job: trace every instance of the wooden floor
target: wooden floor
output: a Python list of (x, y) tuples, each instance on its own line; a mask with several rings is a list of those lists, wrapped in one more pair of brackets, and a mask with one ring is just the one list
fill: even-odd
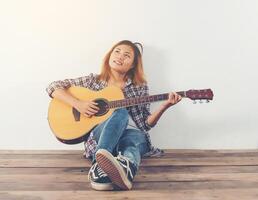
[(66, 200), (73, 199), (77, 200), (112, 199), (156, 199), (195, 200), (221, 199), (224, 200), (245, 200), (247, 199), (258, 200), (258, 150), (166, 150), (165, 156), (158, 158), (153, 158), (143, 159), (142, 164), (134, 181), (133, 189), (130, 191), (113, 191), (109, 192), (103, 191), (100, 192), (92, 190), (87, 179), (87, 173), (90, 167), (90, 162), (82, 157), (82, 151), (6, 151), (2, 150), (0, 153), (0, 200), (47, 200), (58, 199)]

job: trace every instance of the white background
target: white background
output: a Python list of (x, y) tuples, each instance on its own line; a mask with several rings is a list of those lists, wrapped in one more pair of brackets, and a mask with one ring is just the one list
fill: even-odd
[[(180, 103), (166, 111), (155, 128), (150, 131), (153, 142), (156, 146), (164, 148), (230, 149), (237, 148), (258, 148), (258, 103), (257, 80), (258, 54), (258, 1), (254, 0), (153, 0), (39, 0), (0, 0), (0, 52), (1, 94), (0, 149), (82, 149), (83, 145), (66, 145), (57, 141), (51, 132), (47, 120), (48, 104), (50, 100), (45, 89), (51, 81), (69, 78), (73, 78), (94, 73), (99, 73), (102, 60), (105, 54), (113, 44), (123, 39), (142, 42), (144, 46), (144, 63), (145, 71), (149, 84), (151, 94), (157, 94), (172, 91), (211, 88), (214, 92), (214, 101), (208, 103), (194, 104), (188, 99), (183, 99)], [(150, 107), (153, 112), (161, 103), (155, 103)]]

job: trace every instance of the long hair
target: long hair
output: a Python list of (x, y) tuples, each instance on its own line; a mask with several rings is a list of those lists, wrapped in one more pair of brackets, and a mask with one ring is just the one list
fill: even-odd
[[(142, 59), (142, 53), (140, 53), (143, 51), (142, 45), (139, 43), (134, 43), (128, 40), (123, 40), (117, 43), (108, 51), (103, 60), (101, 71), (101, 72), (98, 77), (99, 80), (105, 81), (107, 82), (110, 78), (112, 75), (110, 68), (109, 62), (110, 56), (113, 51), (117, 46), (122, 45), (126, 45), (130, 46), (133, 50), (134, 54), (133, 68), (132, 68), (127, 72), (125, 76), (125, 80), (128, 78), (130, 78), (135, 85), (141, 85), (147, 82), (144, 75)], [(139, 45), (141, 49), (141, 52), (140, 51), (138, 46), (136, 45)]]

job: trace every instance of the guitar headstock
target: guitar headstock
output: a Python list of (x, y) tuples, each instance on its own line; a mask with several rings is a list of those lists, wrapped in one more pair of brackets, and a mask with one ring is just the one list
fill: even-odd
[(206, 100), (208, 102), (213, 99), (213, 93), (211, 89), (203, 89), (201, 90), (190, 90), (186, 91), (186, 97), (190, 98), (190, 99), (195, 101), (196, 100)]

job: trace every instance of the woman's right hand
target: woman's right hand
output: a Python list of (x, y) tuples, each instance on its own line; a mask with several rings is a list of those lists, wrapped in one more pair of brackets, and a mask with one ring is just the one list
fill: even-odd
[(79, 100), (75, 105), (74, 107), (82, 114), (85, 116), (90, 118), (91, 117), (99, 111), (99, 108), (96, 106), (99, 104), (93, 101), (85, 101)]

